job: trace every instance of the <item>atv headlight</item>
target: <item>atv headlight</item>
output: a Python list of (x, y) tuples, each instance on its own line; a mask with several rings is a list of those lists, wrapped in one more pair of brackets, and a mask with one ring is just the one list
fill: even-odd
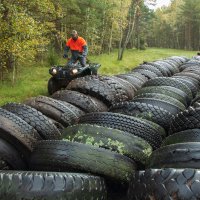
[(52, 74), (55, 75), (57, 74), (57, 69), (53, 68), (55, 69), (52, 69)]
[(73, 69), (72, 72), (72, 74), (75, 74), (79, 71), (77, 69)]

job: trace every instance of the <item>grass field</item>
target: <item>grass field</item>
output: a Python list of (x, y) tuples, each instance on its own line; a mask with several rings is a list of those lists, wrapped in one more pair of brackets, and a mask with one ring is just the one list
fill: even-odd
[[(23, 66), (19, 71), (19, 76), (15, 86), (8, 82), (0, 83), (0, 106), (8, 102), (22, 102), (26, 99), (30, 97), (41, 95), (47, 95), (47, 83), (50, 76), (48, 72), (49, 67), (48, 64), (41, 64), (40, 65), (33, 64), (33, 66)], [(98, 56), (88, 56), (91, 62), (101, 63), (100, 74), (117, 74), (126, 72), (145, 61), (153, 61), (157, 59), (163, 59), (167, 57), (177, 55), (182, 55), (190, 58), (197, 53), (193, 51), (184, 51), (182, 50), (166, 49), (150, 48), (144, 51), (136, 50), (129, 50), (125, 51), (124, 56), (122, 61), (117, 61), (117, 51), (116, 51), (109, 55), (105, 54)], [(60, 60), (60, 64), (64, 64), (64, 59)]]

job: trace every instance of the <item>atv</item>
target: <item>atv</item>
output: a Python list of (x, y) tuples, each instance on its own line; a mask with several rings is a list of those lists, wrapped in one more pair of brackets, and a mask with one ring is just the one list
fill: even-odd
[(49, 74), (53, 76), (48, 80), (48, 92), (50, 95), (57, 91), (67, 87), (67, 86), (69, 83), (71, 81), (76, 78), (81, 77), (88, 75), (97, 75), (98, 68), (102, 65), (95, 63), (90, 63), (88, 64), (84, 67), (81, 66), (80, 62), (72, 63), (68, 62), (65, 66), (59, 66), (61, 65), (51, 67), (49, 70)]

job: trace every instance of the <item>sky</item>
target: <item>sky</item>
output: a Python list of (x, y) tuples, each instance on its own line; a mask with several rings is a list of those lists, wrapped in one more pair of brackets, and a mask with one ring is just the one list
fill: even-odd
[(154, 7), (150, 6), (152, 7), (149, 7), (155, 9), (160, 7), (169, 5), (171, 1), (172, 0), (156, 0), (156, 6)]

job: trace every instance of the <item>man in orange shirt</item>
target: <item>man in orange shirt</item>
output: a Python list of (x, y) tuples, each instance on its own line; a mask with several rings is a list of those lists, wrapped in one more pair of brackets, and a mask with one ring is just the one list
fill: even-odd
[(68, 58), (68, 53), (70, 49), (72, 55), (70, 61), (70, 63), (75, 63), (78, 59), (80, 62), (80, 63), (83, 67), (86, 66), (86, 58), (88, 51), (87, 43), (86, 42), (82, 37), (78, 36), (78, 34), (76, 30), (73, 30), (71, 34), (71, 37), (66, 43), (65, 51), (63, 56), (64, 58)]

